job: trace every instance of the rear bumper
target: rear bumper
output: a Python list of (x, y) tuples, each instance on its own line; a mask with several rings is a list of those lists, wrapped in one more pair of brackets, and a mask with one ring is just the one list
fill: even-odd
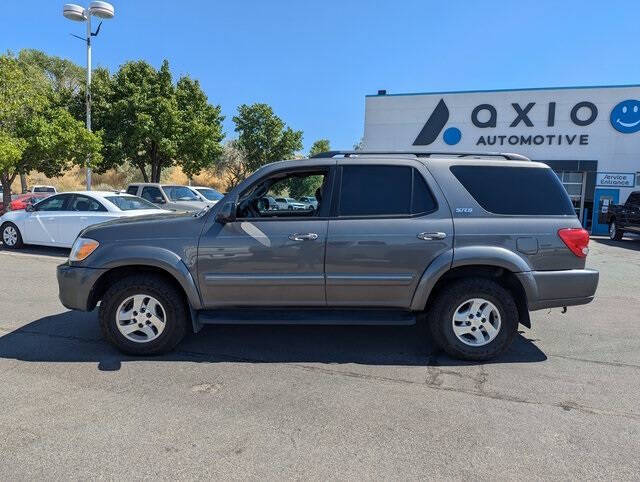
[(57, 277), (59, 288), (59, 298), (61, 302), (66, 308), (75, 310), (88, 311), (92, 310), (95, 306), (91, 299), (92, 290), (97, 280), (106, 270), (71, 266), (66, 263), (57, 267)]
[(577, 269), (575, 270), (549, 271), (536, 271), (517, 273), (527, 295), (528, 309), (532, 311), (548, 308), (570, 306), (586, 304), (593, 300), (598, 285), (599, 275), (598, 271), (587, 269)]

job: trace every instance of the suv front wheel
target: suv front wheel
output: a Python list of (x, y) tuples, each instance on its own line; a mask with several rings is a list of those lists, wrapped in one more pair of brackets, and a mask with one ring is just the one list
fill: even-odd
[(182, 340), (186, 333), (188, 317), (184, 298), (177, 289), (161, 277), (152, 275), (136, 275), (126, 277), (113, 284), (104, 295), (99, 310), (99, 320), (103, 336), (124, 353), (134, 355), (155, 355), (170, 351)]
[(450, 356), (475, 361), (488, 360), (501, 354), (509, 347), (516, 333), (519, 320), (517, 307), (510, 292), (494, 281), (482, 278), (474, 278), (456, 281), (444, 287), (436, 299), (429, 314), (429, 326), (434, 342)]

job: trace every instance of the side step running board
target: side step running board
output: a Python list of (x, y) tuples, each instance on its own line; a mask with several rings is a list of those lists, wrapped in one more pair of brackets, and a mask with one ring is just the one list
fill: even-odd
[(228, 309), (214, 310), (204, 310), (196, 312), (197, 324), (256, 324), (323, 325), (411, 325), (416, 323), (416, 315), (410, 312), (399, 310), (329, 310), (296, 308), (286, 309), (265, 309), (252, 309), (232, 310)]

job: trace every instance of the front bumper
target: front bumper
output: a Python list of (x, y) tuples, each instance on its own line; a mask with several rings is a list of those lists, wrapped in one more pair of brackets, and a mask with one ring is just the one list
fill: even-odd
[(548, 308), (570, 306), (586, 304), (593, 300), (599, 279), (599, 271), (587, 269), (575, 269), (573, 270), (549, 271), (536, 271), (517, 273), (527, 295), (528, 309), (532, 311)]
[(57, 266), (57, 277), (59, 288), (59, 299), (64, 306), (69, 309), (85, 311), (89, 311), (95, 309), (95, 303), (92, 299), (92, 292), (98, 278), (107, 270), (73, 266), (65, 263)]

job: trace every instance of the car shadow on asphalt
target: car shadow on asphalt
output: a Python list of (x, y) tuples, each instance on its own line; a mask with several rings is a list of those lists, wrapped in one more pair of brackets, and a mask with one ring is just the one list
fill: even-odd
[[(68, 311), (58, 314), (44, 317), (0, 337), (0, 358), (37, 362), (95, 362), (100, 370), (109, 371), (118, 370), (123, 362), (143, 360), (201, 362), (208, 363), (225, 362), (268, 363), (308, 363), (416, 366), (460, 366), (477, 364), (453, 359), (436, 349), (430, 341), (425, 326), (367, 326), (213, 325), (205, 326), (199, 333), (188, 335), (175, 351), (165, 355), (150, 357), (130, 357), (122, 354), (102, 339), (97, 320), (97, 312), (88, 313)], [(532, 363), (545, 361), (548, 357), (520, 330), (509, 350), (500, 357), (487, 363), (495, 364)]]
[(51, 247), (31, 245), (26, 245), (19, 249), (6, 249), (0, 241), (0, 250), (8, 253), (12, 253), (29, 255), (48, 256), (56, 258), (68, 258), (71, 249), (65, 248)]
[(622, 248), (631, 250), (636, 251), (640, 251), (640, 238), (636, 237), (624, 237), (621, 241), (617, 241), (606, 238), (592, 237), (592, 241), (600, 244)]

